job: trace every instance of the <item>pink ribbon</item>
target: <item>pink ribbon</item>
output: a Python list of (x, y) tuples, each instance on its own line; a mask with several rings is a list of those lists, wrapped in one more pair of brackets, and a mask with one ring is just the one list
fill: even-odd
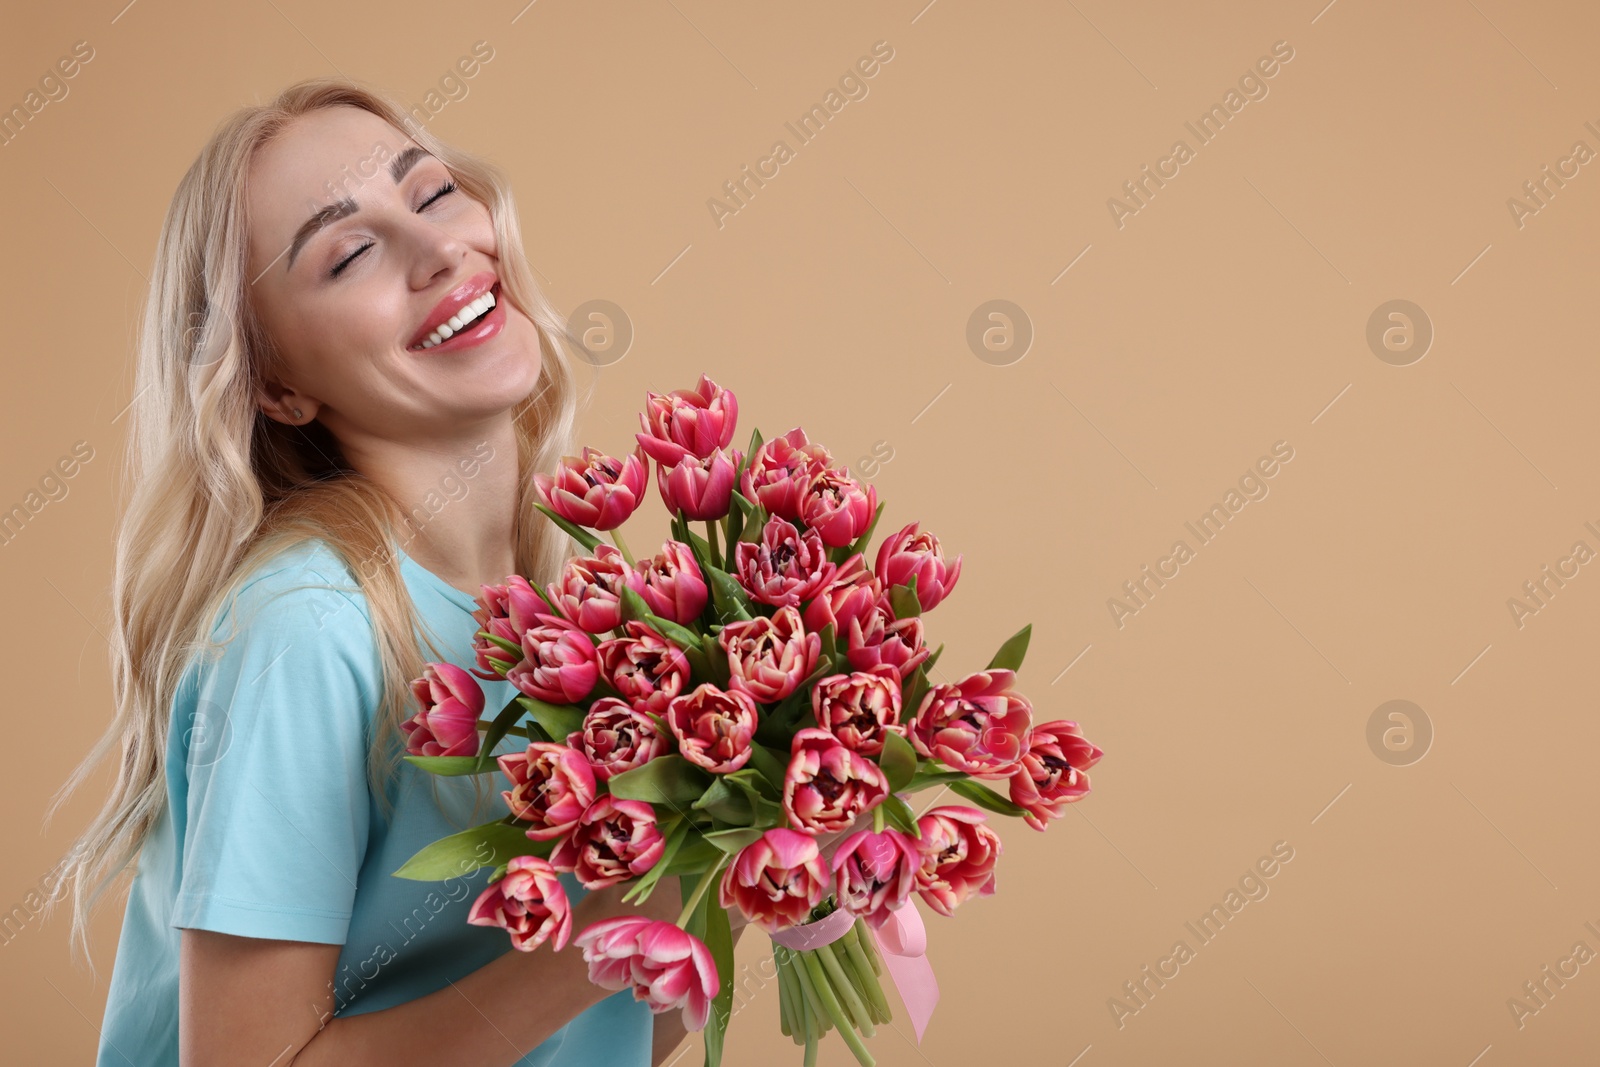
[[(890, 911), (887, 920), (880, 929), (867, 925), (911, 1020), (919, 1043), (939, 997), (939, 991), (933, 970), (925, 954), (927, 941), (924, 923), (914, 903), (909, 899), (901, 908)], [(841, 907), (820, 920), (784, 929), (770, 935), (775, 942), (796, 951), (819, 948), (844, 936), (854, 924), (856, 916)]]

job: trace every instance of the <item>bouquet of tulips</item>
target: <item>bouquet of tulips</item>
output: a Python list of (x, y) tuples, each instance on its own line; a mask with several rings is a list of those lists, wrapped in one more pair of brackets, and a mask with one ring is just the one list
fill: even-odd
[[(1090, 790), (1086, 772), (1103, 755), (1070, 720), (1035, 723), (1031, 702), (1013, 687), (1032, 627), (1007, 639), (985, 668), (948, 683), (929, 679), (943, 649), (926, 647), (924, 617), (950, 594), (962, 570), (913, 521), (867, 553), (883, 505), (800, 428), (766, 442), (756, 430), (745, 453), (731, 447), (737, 416), (736, 396), (703, 375), (695, 389), (648, 394), (636, 451), (619, 459), (589, 448), (535, 479), (543, 513), (585, 549), (547, 589), (514, 574), (479, 597), (474, 670), (433, 662), (411, 686), (420, 709), (405, 725), (409, 761), (438, 775), (504, 773), (507, 817), (433, 842), (394, 874), (430, 880), (497, 863), (468, 921), (505, 928), (517, 950), (577, 943), (597, 986), (632, 992), (656, 1013), (680, 1008), (686, 1028), (703, 1031), (707, 1067), (719, 1064), (732, 998), (731, 908), (772, 936), (781, 1026), (815, 1063), (818, 1041), (834, 1028), (863, 1065), (874, 1063), (862, 1039), (891, 1017), (880, 979), (889, 972), (920, 1038), (937, 997), (913, 894), (947, 918), (963, 900), (993, 893), (1002, 840), (986, 822), (989, 812), (1021, 818), (1039, 832)], [(684, 906), (677, 924), (634, 915), (599, 920), (572, 937), (572, 911), (558, 875), (566, 871), (591, 890), (631, 882), (624, 900), (644, 900), (662, 876), (679, 875)], [(644, 501), (652, 459), (673, 535), (654, 557), (635, 561), (619, 529)], [(480, 719), (486, 698), (476, 678), (507, 680), (520, 693), (491, 719)], [(907, 798), (935, 785), (971, 802), (915, 812)], [(490, 758), (488, 754), (508, 734), (528, 739), (525, 751)]]

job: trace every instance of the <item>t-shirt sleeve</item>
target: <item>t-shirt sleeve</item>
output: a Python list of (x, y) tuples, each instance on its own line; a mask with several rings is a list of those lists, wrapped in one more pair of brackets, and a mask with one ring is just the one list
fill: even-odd
[(230, 637), (219, 659), (201, 657), (193, 671), (189, 725), (169, 752), (187, 775), (186, 824), (179, 881), (171, 925), (256, 937), (344, 944), (368, 837), (369, 799), (366, 771), (371, 715), (381, 695), (377, 649), (362, 598), (322, 584), (352, 586), (292, 567), (247, 584), (219, 620), (212, 638)]

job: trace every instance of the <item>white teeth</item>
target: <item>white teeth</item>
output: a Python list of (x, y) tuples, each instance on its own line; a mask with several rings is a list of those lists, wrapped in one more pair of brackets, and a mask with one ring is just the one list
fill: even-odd
[(493, 308), (497, 304), (493, 292), (487, 292), (483, 295), (465, 306), (438, 327), (417, 347), (425, 349), (438, 345)]

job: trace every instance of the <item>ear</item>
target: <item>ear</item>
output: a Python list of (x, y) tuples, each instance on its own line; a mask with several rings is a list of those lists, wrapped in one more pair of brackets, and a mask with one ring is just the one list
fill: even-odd
[(269, 417), (285, 425), (300, 426), (313, 421), (320, 406), (319, 402), (307, 395), (298, 392), (294, 388), (275, 381), (268, 381), (258, 386), (255, 394), (258, 406)]

